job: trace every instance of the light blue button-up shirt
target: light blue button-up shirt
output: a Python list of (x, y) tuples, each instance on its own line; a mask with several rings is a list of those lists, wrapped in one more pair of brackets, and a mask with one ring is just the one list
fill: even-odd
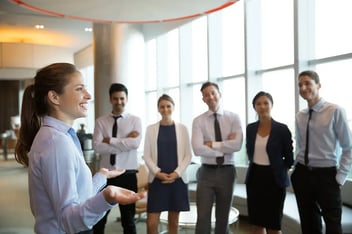
[(98, 192), (106, 185), (106, 177), (102, 174), (98, 173), (92, 178), (90, 170), (86, 164), (82, 155), (76, 147), (72, 138), (68, 132), (69, 126), (63, 122), (49, 116), (45, 116), (43, 126), (41, 127), (34, 140), (29, 155), (29, 184), (30, 206), (35, 219), (35, 233), (42, 234), (51, 234), (74, 233), (91, 229), (94, 224), (104, 216), (105, 212), (113, 207), (104, 198), (102, 192)]
[[(352, 135), (350, 130), (345, 112), (343, 109), (335, 104), (329, 103), (322, 99), (317, 104), (312, 107), (313, 110), (311, 119), (309, 125), (309, 162), (308, 166), (315, 167), (327, 167), (338, 166), (338, 171), (336, 177), (336, 181), (343, 186), (352, 164)], [(296, 161), (304, 165), (304, 154), (306, 146), (306, 131), (309, 113), (307, 108), (297, 113), (296, 118)]]

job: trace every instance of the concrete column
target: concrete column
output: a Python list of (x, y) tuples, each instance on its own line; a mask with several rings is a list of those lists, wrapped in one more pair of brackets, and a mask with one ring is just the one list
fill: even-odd
[(95, 117), (111, 112), (111, 105), (109, 101), (109, 96), (108, 91), (111, 83), (123, 83), (128, 88), (129, 94), (127, 107), (128, 111), (135, 114), (144, 112), (140, 109), (143, 105), (144, 95), (144, 38), (140, 25), (116, 24), (101, 24), (95, 23), (93, 26), (93, 40), (94, 62), (95, 72), (94, 70), (95, 82)]

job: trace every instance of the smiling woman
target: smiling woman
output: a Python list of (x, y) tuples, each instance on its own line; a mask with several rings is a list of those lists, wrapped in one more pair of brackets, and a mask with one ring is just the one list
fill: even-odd
[(90, 168), (86, 165), (78, 138), (72, 127), (73, 121), (78, 118), (86, 116), (88, 102), (91, 98), (85, 87), (82, 75), (73, 64), (66, 63), (54, 63), (39, 70), (34, 79), (34, 84), (27, 87), (24, 93), (21, 116), (21, 124), (19, 138), (15, 152), (15, 157), (18, 162), (28, 167), (29, 192), (31, 209), (35, 219), (34, 233), (92, 233), (92, 226), (100, 220), (108, 210), (118, 203), (125, 204), (134, 203), (145, 195), (114, 186), (105, 186), (108, 178), (119, 176), (124, 170), (110, 170), (102, 168), (92, 177)]

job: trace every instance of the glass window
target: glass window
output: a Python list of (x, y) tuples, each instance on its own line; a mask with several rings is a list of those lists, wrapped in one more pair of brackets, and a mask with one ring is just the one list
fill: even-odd
[(166, 38), (167, 48), (165, 52), (166, 52), (166, 65), (167, 71), (166, 69), (167, 77), (167, 84), (165, 84), (169, 87), (173, 87), (179, 85), (179, 31), (178, 29), (174, 29), (166, 34)]
[(157, 66), (156, 43), (156, 39), (154, 39), (147, 42), (146, 43), (146, 62), (145, 66), (146, 74), (146, 79), (145, 86), (146, 90), (156, 90), (157, 80)]
[(345, 60), (327, 63), (321, 64), (316, 66), (316, 70), (319, 75), (321, 81), (321, 85), (320, 94), (325, 100), (330, 102), (335, 103), (343, 107), (346, 111), (347, 116), (349, 123), (350, 128), (352, 129), (352, 106), (350, 101), (352, 98), (350, 85), (345, 85), (347, 80), (352, 77), (352, 59), (347, 59), (349, 60)]
[(242, 127), (244, 127), (245, 126), (246, 116), (245, 89), (245, 81), (244, 77), (239, 77), (241, 78), (235, 78), (223, 80), (222, 85), (222, 96), (223, 108), (229, 111), (231, 111), (238, 114), (240, 117), (242, 123)]
[(149, 125), (157, 122), (159, 118), (159, 116), (157, 106), (157, 99), (158, 99), (156, 90), (152, 92), (147, 92), (145, 96), (146, 112), (145, 124), (144, 122), (143, 124), (144, 126), (148, 126)]
[[(244, 77), (239, 77), (241, 78), (236, 78), (223, 80), (222, 85), (222, 100), (224, 109), (238, 114), (241, 120), (243, 134), (243, 138), (245, 138), (246, 123), (246, 116), (245, 87), (245, 81)], [(246, 151), (245, 146), (245, 139), (243, 139), (243, 144), (241, 150), (237, 154), (235, 158), (235, 165), (246, 165), (248, 160), (247, 159)]]
[(295, 85), (294, 73), (293, 69), (286, 69), (263, 73), (262, 78), (263, 91), (267, 92), (271, 94), (273, 98), (273, 102), (272, 116), (275, 120), (283, 123), (287, 125), (290, 129), (293, 135), (295, 128), (294, 126), (295, 122)]
[[(262, 15), (258, 30), (261, 30), (262, 34), (262, 64), (263, 68), (268, 68), (281, 66), (289, 64), (293, 64), (294, 59), (294, 55), (293, 14), (293, 0), (266, 0), (261, 2), (261, 13)], [(249, 40), (253, 40), (253, 38), (249, 38)]]
[(158, 78), (157, 79), (159, 83), (158, 86), (165, 87), (173, 87), (179, 85), (179, 38), (178, 34), (179, 30), (175, 29), (162, 35), (157, 38), (157, 74)]
[(352, 51), (352, 32), (351, 28), (352, 16), (351, 12), (352, 6), (352, 0), (336, 0), (332, 3), (331, 1), (317, 0), (315, 2), (315, 32), (316, 58), (320, 58), (342, 54), (351, 53)]
[(223, 77), (230, 76), (237, 74), (244, 74), (244, 61), (245, 63), (244, 54), (244, 20), (243, 1), (240, 1), (220, 11), (222, 18), (221, 22), (222, 32), (221, 40), (222, 58), (222, 73)]
[[(314, 65), (321, 78), (322, 84), (321, 95), (327, 100), (338, 104), (345, 108), (350, 126), (352, 129), (352, 107), (348, 104), (349, 85), (340, 85), (346, 83), (346, 77), (352, 77), (352, 43), (352, 32), (349, 28), (348, 22), (352, 22), (352, 16), (349, 12), (352, 7), (352, 0), (337, 0), (333, 4), (325, 0), (316, 0), (309, 4), (300, 5), (296, 11), (304, 10), (310, 13), (302, 12), (307, 21), (312, 22), (312, 37), (306, 35), (303, 29), (295, 26), (294, 9), (297, 0), (268, 0), (264, 1), (256, 0), (252, 4), (240, 1), (217, 12), (197, 18), (152, 40), (147, 42), (146, 71), (146, 99), (147, 105), (146, 122), (151, 123), (156, 122), (160, 117), (156, 108), (157, 95), (164, 91), (174, 98), (175, 104), (174, 120), (181, 119), (191, 129), (190, 124), (194, 118), (207, 110), (207, 105), (203, 102), (200, 90), (201, 84), (208, 80), (218, 81), (222, 95), (222, 104), (225, 109), (239, 114), (245, 136), (247, 113), (251, 120), (255, 113), (251, 105), (252, 97), (246, 102), (247, 90), (251, 93), (262, 90), (270, 93), (274, 100), (272, 115), (275, 120), (287, 124), (293, 135), (294, 140), (296, 105), (295, 101), (299, 99), (295, 91), (297, 86), (294, 69)], [(315, 45), (316, 58), (325, 58), (321, 60), (307, 61), (306, 53), (301, 53), (301, 58), (295, 58), (294, 47), (294, 33), (307, 36), (305, 40), (303, 45), (296, 45), (301, 49), (308, 45)], [(236, 165), (247, 165), (247, 158), (244, 143), (236, 158)], [(257, 24), (243, 22), (247, 13)], [(260, 36), (256, 38), (245, 38), (246, 30), (249, 36), (254, 32)], [(254, 74), (255, 80), (245, 81)], [(300, 9), (307, 6), (314, 7), (313, 9)], [(336, 95), (336, 89), (340, 93), (346, 95)], [(246, 58), (246, 52), (252, 53)], [(180, 102), (181, 98), (187, 101)]]
[(202, 17), (197, 19), (191, 22), (192, 32), (192, 41), (191, 52), (190, 56), (192, 57), (192, 81), (195, 82), (203, 81), (208, 79), (208, 51), (207, 46), (208, 42), (207, 37), (207, 16)]

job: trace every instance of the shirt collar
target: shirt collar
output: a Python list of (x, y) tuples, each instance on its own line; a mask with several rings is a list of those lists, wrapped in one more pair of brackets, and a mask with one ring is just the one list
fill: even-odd
[[(319, 98), (321, 99), (310, 109), (313, 109), (314, 112), (318, 112), (324, 105), (326, 102), (323, 98)], [(307, 108), (307, 112), (309, 111)]]
[[(119, 115), (123, 118), (126, 117), (127, 113), (125, 112), (124, 112)], [(110, 112), (109, 115), (112, 117), (117, 116), (115, 115), (114, 114)]]
[(219, 107), (217, 111), (215, 112), (214, 112), (210, 110), (209, 110), (206, 112), (208, 117), (213, 116), (214, 113), (216, 113), (221, 116), (224, 114), (224, 111), (222, 107)]
[(57, 119), (53, 117), (49, 116), (44, 116), (43, 121), (43, 125), (51, 127), (57, 129), (59, 131), (64, 132), (68, 132), (69, 128), (73, 127), (71, 126), (70, 126), (65, 123), (64, 122)]

